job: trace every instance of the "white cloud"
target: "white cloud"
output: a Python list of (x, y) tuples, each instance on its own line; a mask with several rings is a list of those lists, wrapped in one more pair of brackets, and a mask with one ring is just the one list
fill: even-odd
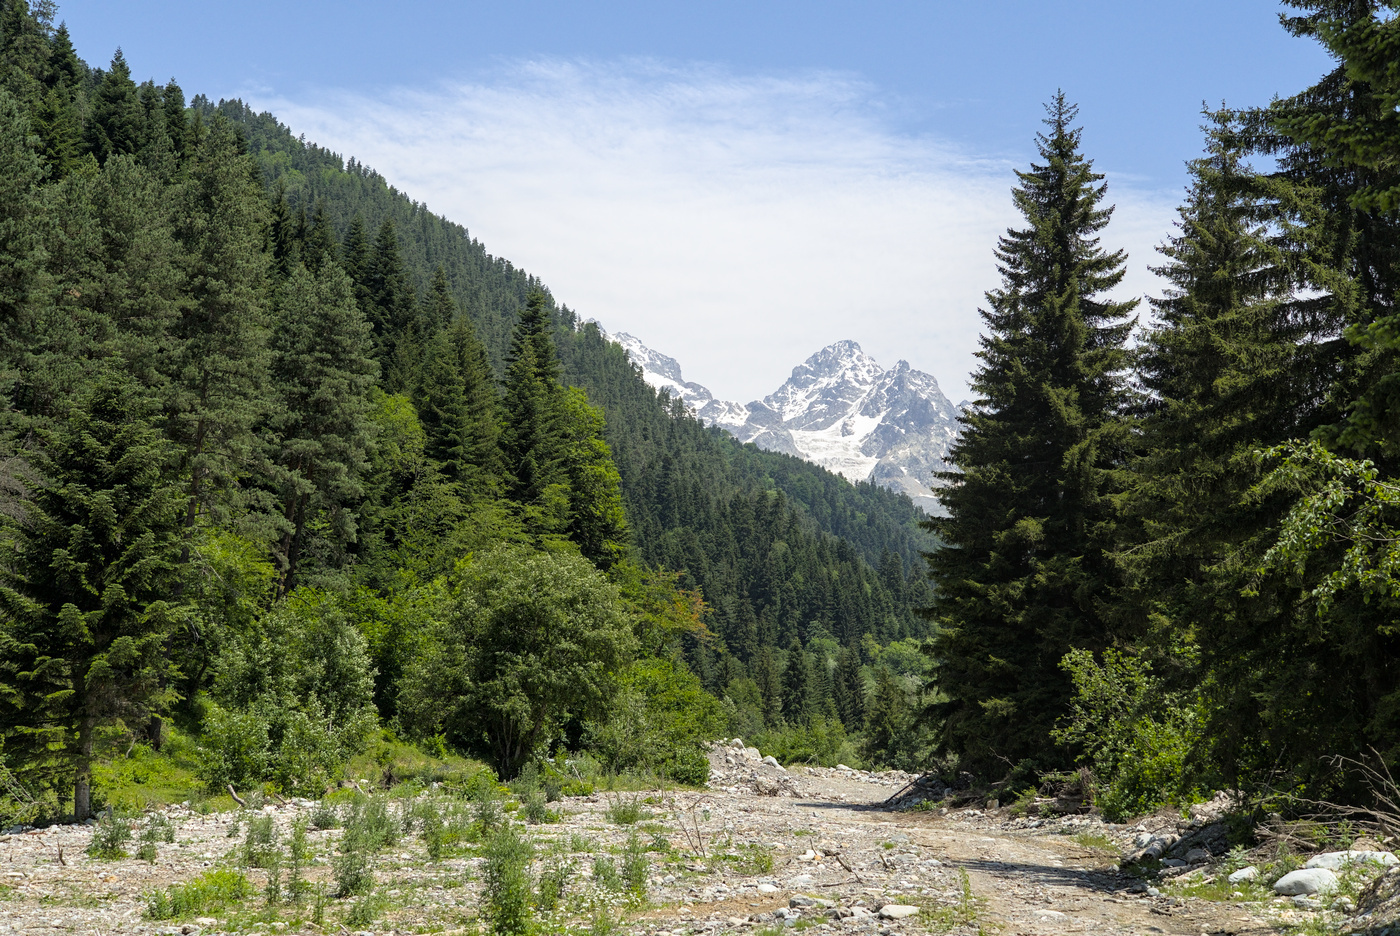
[[(371, 97), (328, 94), (313, 100), (260, 100), (298, 133), (375, 168), (403, 191), (470, 229), (490, 250), (541, 277), (563, 303), (680, 360), (687, 376), (726, 398), (749, 400), (773, 391), (808, 354), (835, 340), (852, 337), (886, 366), (901, 358), (937, 377), (954, 401), (962, 397), (976, 346), (982, 292), (998, 284), (992, 252), (997, 235), (1018, 220), (1011, 205), (1012, 160), (971, 156), (968, 149), (893, 130), (876, 91), (853, 77), (835, 74), (741, 75), (710, 67), (669, 67), (646, 61), (600, 64), (548, 61), (518, 64), (483, 81)], [(1170, 225), (1173, 197), (1111, 185), (1110, 196), (1120, 207), (1104, 243), (1129, 249), (1133, 267), (1123, 292), (1135, 295), (1156, 287), (1145, 267)]]

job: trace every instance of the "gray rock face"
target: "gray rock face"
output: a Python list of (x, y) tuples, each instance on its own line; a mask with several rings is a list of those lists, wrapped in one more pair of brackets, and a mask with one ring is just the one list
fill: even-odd
[(928, 512), (942, 512), (931, 492), (935, 472), (946, 469), (944, 458), (959, 429), (960, 406), (954, 406), (941, 391), (935, 378), (901, 361), (887, 371), (865, 353), (855, 341), (839, 341), (819, 351), (793, 370), (789, 379), (771, 395), (747, 404), (718, 400), (704, 386), (684, 380), (678, 361), (651, 349), (627, 333), (607, 336), (624, 347), (649, 384), (681, 399), (703, 422), (724, 428), (743, 442), (813, 461), (854, 481), (870, 481), (907, 494)]
[(1286, 896), (1325, 894), (1335, 890), (1339, 881), (1333, 871), (1325, 868), (1304, 868), (1289, 873), (1274, 884), (1275, 893)]

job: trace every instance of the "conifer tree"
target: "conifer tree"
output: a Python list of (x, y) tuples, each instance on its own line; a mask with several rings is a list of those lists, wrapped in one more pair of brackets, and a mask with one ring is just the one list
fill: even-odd
[(377, 234), (370, 257), (368, 282), (370, 307), (368, 317), (378, 342), (379, 356), (385, 388), (393, 393), (411, 388), (415, 382), (415, 360), (420, 347), (417, 302), (400, 253), (394, 222), (386, 217)]
[(849, 731), (858, 731), (865, 722), (865, 684), (861, 669), (859, 652), (848, 646), (841, 649), (833, 676), (833, 696), (838, 716)]
[(11, 764), (39, 781), (72, 783), (77, 819), (90, 815), (91, 769), (97, 728), (120, 720), (135, 728), (172, 701), (166, 687), (171, 670), (164, 648), (179, 622), (179, 609), (170, 600), (178, 590), (181, 493), (172, 471), (172, 452), (154, 425), (152, 404), (131, 379), (108, 373), (100, 376), (64, 422), (48, 432), (33, 460), (42, 480), (33, 488), (20, 521), (4, 530), (0, 568), (0, 725)]
[(1108, 551), (1113, 545), (1114, 513), (1111, 501), (1127, 447), (1124, 345), (1134, 304), (1109, 301), (1102, 296), (1123, 278), (1124, 254), (1101, 249), (1097, 235), (1108, 223), (1112, 209), (1100, 205), (1106, 189), (1079, 148), (1081, 131), (1071, 126), (1077, 111), (1060, 93), (1048, 105), (1047, 133), (1036, 135), (1042, 162), (1021, 173), (1012, 197), (1028, 224), (1001, 237), (996, 253), (1004, 285), (990, 292), (973, 387), (979, 398), (963, 419), (965, 429), (948, 456), (956, 470), (942, 475), (948, 486), (937, 491), (950, 515), (928, 523), (946, 545), (928, 555), (936, 596), (931, 615), (941, 628), (934, 642), (938, 687), (949, 699), (937, 709), (944, 719), (942, 744), (975, 772), (989, 774), (1026, 761), (1044, 761), (1047, 738), (1070, 693), (1058, 660), (1073, 647), (1103, 647), (1110, 635), (1099, 606), (1114, 581)]
[[(1154, 304), (1158, 323), (1146, 332), (1136, 355), (1136, 371), (1146, 394), (1140, 426), (1142, 455), (1134, 462), (1133, 483), (1124, 498), (1123, 546), (1119, 557), (1127, 580), (1118, 606), (1167, 686), (1197, 688), (1208, 700), (1209, 724), (1203, 727), (1212, 763), (1236, 783), (1242, 771), (1278, 762), (1257, 742), (1271, 733), (1265, 721), (1303, 721), (1292, 708), (1300, 693), (1281, 690), (1286, 685), (1302, 689), (1313, 680), (1283, 661), (1278, 634), (1316, 627), (1292, 575), (1259, 577), (1256, 572), (1294, 495), (1285, 491), (1260, 492), (1263, 471), (1256, 452), (1289, 439), (1306, 437), (1337, 414), (1320, 402), (1338, 366), (1334, 290), (1348, 287), (1318, 261), (1320, 252), (1300, 250), (1286, 219), (1317, 213), (1297, 186), (1256, 174), (1244, 163), (1238, 116), (1224, 110), (1210, 114), (1207, 155), (1191, 163), (1192, 184), (1180, 212), (1179, 233), (1160, 249), (1167, 262), (1156, 270), (1171, 286)], [(1281, 704), (1294, 714), (1269, 713)], [(1246, 763), (1260, 753), (1265, 762)]]
[(91, 113), (86, 124), (85, 147), (101, 164), (114, 155), (139, 153), (146, 139), (147, 131), (145, 116), (136, 87), (122, 51), (117, 49), (110, 66), (92, 97)]
[(810, 721), (812, 714), (811, 700), (813, 677), (809, 658), (799, 642), (794, 637), (789, 643), (786, 653), (786, 664), (783, 671), (782, 682), (782, 714), (790, 725), (805, 725)]
[(0, 89), (0, 403), (7, 403), (11, 383), (17, 375), (20, 355), (22, 330), (29, 328), (28, 320), (36, 298), (37, 279), (42, 273), (39, 232), (39, 191), (42, 169), (35, 149), (37, 141), (30, 132), (29, 122), (18, 101), (5, 90)]
[(364, 317), (373, 324), (374, 316), (371, 293), (371, 262), (370, 247), (361, 216), (357, 213), (351, 220), (341, 250), (341, 264), (354, 284), (356, 301)]
[(425, 456), (441, 465), (446, 478), (455, 484), (467, 499), (496, 495), (501, 490), (502, 470), (498, 440), (499, 432), (498, 401), (485, 349), (477, 339), (469, 321), (462, 317), (437, 334), (426, 345), (415, 401), (427, 436)]
[(282, 533), (276, 550), (281, 569), (279, 591), (284, 594), (296, 586), (310, 526), (314, 521), (328, 528), (333, 545), (342, 547), (356, 539), (356, 521), (352, 508), (363, 493), (362, 477), (367, 467), (367, 450), (371, 442), (369, 394), (377, 375), (369, 328), (353, 299), (353, 287), (346, 273), (330, 264), (317, 276), (298, 264), (283, 287), (273, 345), (271, 374), (276, 396), (271, 425), (276, 434), (272, 456), (282, 520)]
[(440, 265), (435, 269), (425, 301), (424, 317), (426, 331), (433, 332), (449, 327), (457, 317), (457, 307), (444, 268)]
[(255, 169), (232, 127), (220, 118), (208, 125), (194, 146), (178, 212), (177, 237), (181, 245), (187, 303), (174, 331), (170, 361), (169, 433), (184, 451), (183, 469), (189, 481), (188, 523), (192, 525), (202, 513), (220, 504), (222, 495), (233, 493), (232, 482), (256, 462), (258, 455), (252, 429), (266, 410), (268, 310), (264, 301), (268, 258), (263, 248), (267, 218), (267, 201)]
[(318, 273), (326, 263), (339, 262), (339, 250), (331, 225), (324, 200), (317, 199), (306, 236), (304, 248), (304, 260), (309, 269), (314, 273)]

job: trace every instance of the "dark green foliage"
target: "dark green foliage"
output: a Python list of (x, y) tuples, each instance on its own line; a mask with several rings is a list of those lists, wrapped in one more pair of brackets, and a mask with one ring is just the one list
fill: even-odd
[(171, 665), (164, 649), (184, 613), (177, 600), (180, 555), (179, 490), (173, 478), (171, 448), (155, 429), (151, 402), (129, 378), (103, 373), (62, 423), (43, 433), (41, 447), (29, 455), (39, 477), (30, 492), (21, 521), (5, 529), (0, 566), (0, 606), (4, 613), (0, 657), (7, 752), (19, 755), (20, 774), (50, 784), (73, 782), (77, 817), (86, 819), (90, 810), (90, 774), (96, 728), (120, 720), (139, 726), (168, 702)]
[(401, 716), (429, 736), (443, 731), (451, 742), (487, 756), (502, 776), (511, 777), (572, 718), (596, 717), (610, 692), (613, 680), (634, 645), (630, 624), (616, 589), (585, 561), (569, 553), (528, 552), (518, 549), (500, 549), (481, 555), (462, 573), (452, 610), (431, 636), (406, 676), (400, 702)]
[(935, 638), (936, 686), (948, 699), (937, 707), (944, 720), (944, 744), (976, 772), (999, 772), (1026, 759), (1048, 763), (1054, 756), (1044, 741), (1064, 707), (1069, 688), (1057, 661), (1072, 647), (1103, 647), (1111, 634), (1101, 605), (1115, 582), (1108, 554), (1115, 544), (1113, 497), (1122, 482), (1118, 475), (1128, 450), (1124, 347), (1132, 305), (1102, 299), (1123, 277), (1124, 254), (1102, 250), (1097, 235), (1108, 223), (1112, 209), (1099, 206), (1106, 189), (1079, 150), (1080, 131), (1071, 126), (1076, 111), (1060, 94), (1047, 109), (1049, 132), (1036, 137), (1042, 162), (1022, 173), (1013, 199), (1028, 224), (1001, 237), (996, 252), (1004, 286), (987, 294), (986, 327), (972, 386), (979, 397), (948, 457), (957, 470), (941, 476), (949, 483), (937, 493), (951, 514), (930, 524), (947, 546), (930, 554), (929, 563), (937, 594), (931, 615), (942, 629)]
[(314, 275), (298, 262), (281, 291), (270, 372), (274, 403), (269, 422), (272, 438), (269, 445), (281, 525), (277, 555), (283, 571), (279, 589), (283, 595), (295, 587), (303, 555), (309, 550), (309, 528), (317, 527), (323, 555), (334, 565), (346, 546), (357, 539), (354, 508), (363, 493), (361, 478), (368, 468), (368, 449), (371, 443), (370, 394), (377, 374), (369, 329), (353, 300), (351, 280), (333, 263)]

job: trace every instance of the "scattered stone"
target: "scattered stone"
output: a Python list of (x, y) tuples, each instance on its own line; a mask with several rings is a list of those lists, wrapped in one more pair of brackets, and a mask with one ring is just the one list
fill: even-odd
[(1238, 870), (1230, 874), (1227, 879), (1231, 883), (1238, 883), (1256, 880), (1260, 875), (1260, 870), (1256, 867), (1252, 865)]
[(879, 917), (889, 920), (898, 919), (903, 919), (917, 915), (921, 911), (919, 907), (910, 905), (890, 904), (886, 904), (879, 909), (878, 913)]
[(773, 884), (765, 882), (757, 885), (757, 890), (761, 893), (774, 893), (778, 892), (779, 888)]
[(1306, 868), (1290, 872), (1273, 885), (1275, 893), (1285, 896), (1309, 895), (1329, 893), (1337, 888), (1338, 878), (1332, 870), (1325, 868)]

